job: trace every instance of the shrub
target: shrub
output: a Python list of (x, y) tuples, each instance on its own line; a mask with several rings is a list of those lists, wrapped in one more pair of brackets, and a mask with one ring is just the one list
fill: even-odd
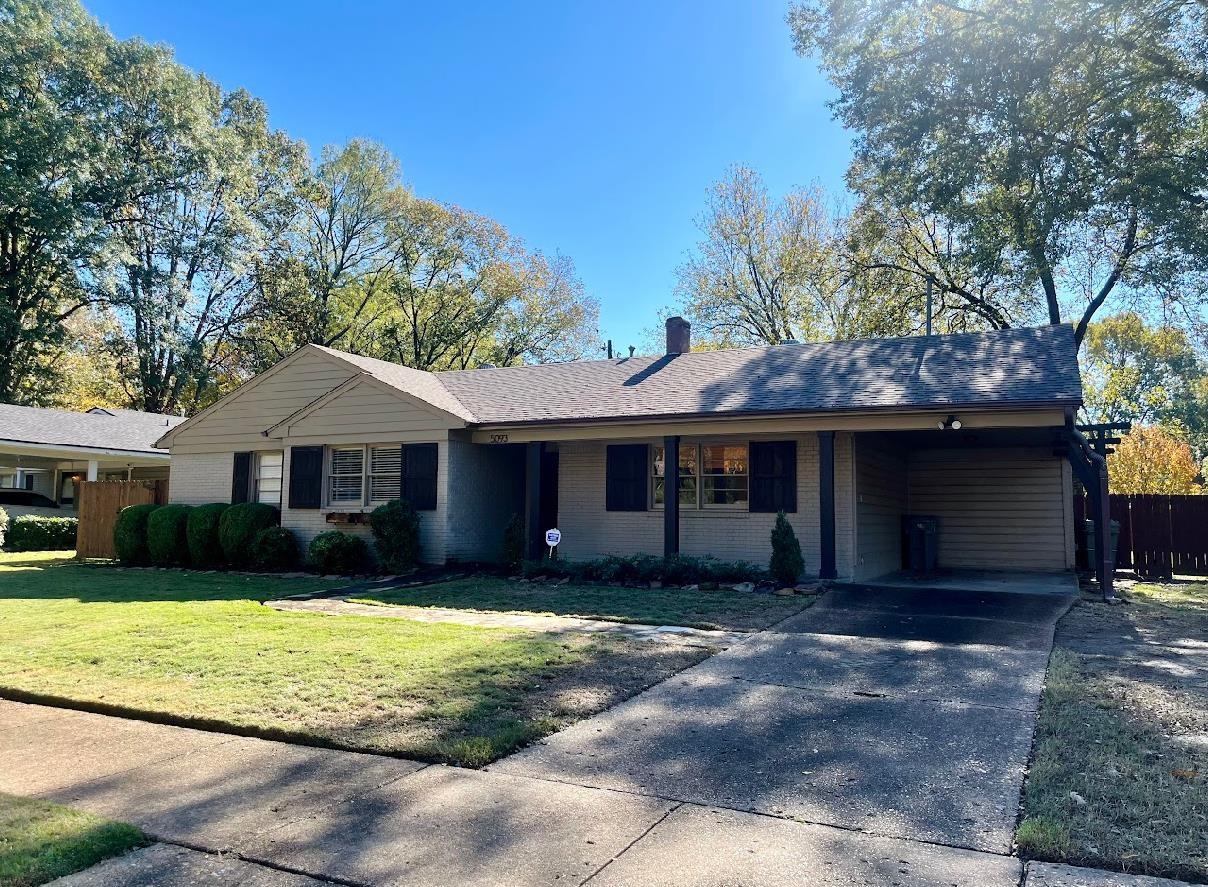
[(804, 562), (799, 542), (784, 512), (780, 511), (777, 515), (774, 527), (771, 533), (772, 554), (769, 564), (769, 572), (776, 581), (785, 586), (796, 584), (804, 569)]
[(192, 510), (190, 506), (179, 504), (169, 504), (161, 507), (152, 512), (147, 521), (147, 547), (150, 563), (160, 566), (167, 566), (189, 563), (188, 550), (187, 527), (189, 515)]
[(254, 569), (269, 572), (279, 572), (291, 569), (297, 564), (299, 556), (299, 546), (296, 538), (290, 530), (280, 527), (268, 527), (259, 531), (253, 540), (251, 548), (251, 563)]
[(513, 514), (504, 530), (501, 558), (502, 564), (510, 569), (517, 569), (522, 567), (526, 552), (525, 522), (521, 514)]
[(192, 508), (187, 517), (186, 533), (189, 561), (195, 568), (215, 568), (221, 566), (225, 560), (219, 537), (219, 526), (221, 515), (231, 507), (228, 503), (211, 503)]
[(251, 547), (256, 534), (261, 530), (279, 524), (279, 511), (274, 507), (265, 503), (246, 502), (233, 505), (226, 509), (219, 518), (218, 537), (225, 561), (231, 566), (237, 568), (246, 568), (251, 566)]
[(354, 574), (364, 570), (368, 560), (368, 550), (364, 538), (340, 531), (330, 531), (319, 534), (311, 542), (309, 548), (309, 560), (314, 569), (322, 574)]
[(143, 565), (149, 563), (149, 553), (147, 541), (149, 515), (161, 506), (153, 504), (130, 505), (121, 510), (115, 523), (114, 532), (114, 548), (119, 561), (127, 565)]
[(374, 541), (374, 548), (383, 567), (390, 573), (403, 573), (414, 569), (418, 565), (420, 554), (420, 521), (415, 511), (406, 500), (395, 499), (378, 506), (369, 514), (369, 522)]
[(7, 512), (2, 508), (0, 508), (0, 546), (4, 545), (5, 538), (9, 523), (9, 518)]
[(723, 562), (708, 558), (699, 558), (686, 555), (675, 555), (665, 558), (642, 554), (629, 556), (611, 556), (591, 561), (564, 561), (545, 559), (523, 562), (523, 574), (530, 578), (542, 577), (567, 578), (575, 582), (626, 582), (639, 583), (658, 581), (674, 585), (684, 585), (708, 582), (724, 582), (757, 581), (764, 577), (764, 571), (748, 562)]
[(76, 543), (78, 523), (77, 518), (33, 515), (20, 515), (12, 521), (7, 534), (7, 548), (12, 551), (54, 551), (75, 549)]

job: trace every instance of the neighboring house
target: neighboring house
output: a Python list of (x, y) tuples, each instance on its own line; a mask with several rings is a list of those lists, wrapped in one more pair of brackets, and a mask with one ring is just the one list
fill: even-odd
[(0, 489), (26, 490), (40, 495), (59, 509), (10, 504), (1, 505), (8, 514), (33, 513), (59, 514), (74, 507), (79, 483), (83, 480), (168, 478), (170, 456), (153, 445), (164, 433), (185, 420), (178, 417), (127, 410), (98, 408), (80, 412), (0, 404)]
[(172, 501), (191, 503), (256, 499), (282, 507), (282, 523), (306, 541), (326, 528), (365, 533), (364, 515), (380, 502), (404, 495), (420, 510), (425, 561), (496, 559), (508, 518), (524, 514), (532, 553), (542, 555), (544, 530), (556, 525), (563, 533), (559, 556), (574, 559), (632, 553), (705, 555), (767, 563), (775, 512), (785, 510), (801, 541), (809, 571), (827, 578), (865, 579), (902, 567), (901, 517), (914, 513), (939, 517), (941, 567), (1059, 571), (1075, 565), (1071, 469), (1065, 458), (1068, 422), (1082, 401), (1073, 332), (1066, 326), (953, 335), (692, 352), (686, 321), (668, 320), (666, 355), (431, 374), (310, 344), (161, 438), (173, 457)]

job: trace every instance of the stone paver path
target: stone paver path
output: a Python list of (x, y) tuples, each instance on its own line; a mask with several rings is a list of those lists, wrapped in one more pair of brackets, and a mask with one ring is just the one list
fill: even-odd
[(335, 598), (315, 599), (300, 599), (292, 598), (265, 602), (265, 606), (282, 611), (317, 613), (322, 615), (394, 618), (433, 623), (448, 623), (493, 628), (521, 629), (555, 634), (569, 632), (614, 635), (641, 640), (651, 640), (684, 645), (715, 648), (726, 647), (752, 637), (750, 633), (675, 626), (663, 626), (623, 623), (569, 616), (516, 613), (503, 613), (447, 608), (364, 604)]

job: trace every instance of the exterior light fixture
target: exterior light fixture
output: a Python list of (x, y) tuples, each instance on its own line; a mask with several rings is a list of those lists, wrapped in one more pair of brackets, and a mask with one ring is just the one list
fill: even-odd
[(954, 415), (950, 414), (946, 419), (937, 423), (939, 430), (959, 430), (963, 427), (961, 421)]

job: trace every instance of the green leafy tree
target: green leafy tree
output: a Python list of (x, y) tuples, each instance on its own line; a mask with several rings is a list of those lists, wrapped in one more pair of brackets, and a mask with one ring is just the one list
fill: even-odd
[(1208, 128), (1204, 111), (1208, 80), (1202, 53), (1208, 21), (1199, 6), (1182, 0), (1162, 0), (1146, 5), (1065, 0), (1043, 3), (991, 0), (975, 3), (922, 2), (906, 4), (883, 0), (808, 0), (793, 7), (788, 18), (799, 52), (816, 54), (840, 95), (833, 105), (840, 120), (857, 135), (849, 185), (883, 204), (906, 207), (923, 217), (937, 216), (954, 234), (954, 253), (962, 264), (999, 283), (999, 291), (1028, 293), (1036, 305), (1029, 314), (1055, 322), (1072, 321), (1079, 343), (1099, 310), (1122, 292), (1198, 306), (1208, 255)]
[[(131, 200), (141, 192), (143, 166), (152, 163), (157, 141), (180, 122), (166, 117), (153, 126), (143, 116), (148, 105), (171, 106), (173, 86), (164, 76), (167, 51), (136, 40), (117, 42), (73, 0), (0, 0), (0, 205), (0, 402), (42, 403), (53, 396), (54, 368), (45, 354), (64, 340), (64, 321), (97, 298), (87, 287), (88, 270), (102, 249), (110, 225), (124, 217)], [(127, 162), (123, 152), (134, 146), (140, 153), (137, 163)]]
[(1086, 416), (1093, 422), (1129, 421), (1141, 425), (1158, 425), (1200, 435), (1205, 429), (1206, 404), (1204, 397), (1208, 392), (1203, 364), (1185, 332), (1172, 325), (1150, 326), (1136, 312), (1123, 312), (1089, 325), (1082, 358)]

